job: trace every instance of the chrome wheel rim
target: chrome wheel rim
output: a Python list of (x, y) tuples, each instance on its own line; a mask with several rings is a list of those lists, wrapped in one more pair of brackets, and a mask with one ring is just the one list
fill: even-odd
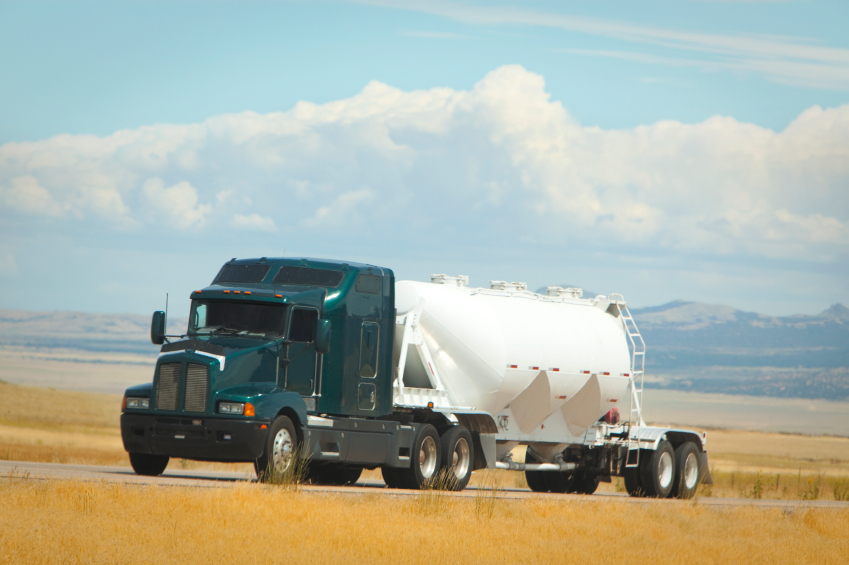
[(436, 461), (437, 457), (436, 442), (431, 436), (427, 436), (421, 444), (419, 456), (419, 465), (422, 476), (426, 479), (430, 478), (434, 473), (436, 469)]
[(658, 465), (658, 473), (659, 483), (662, 488), (665, 489), (671, 485), (673, 478), (673, 460), (671, 454), (665, 450), (661, 455)]
[(291, 435), (287, 429), (283, 428), (275, 435), (273, 444), (272, 455), (273, 469), (275, 473), (283, 473), (288, 469), (291, 462), (293, 444)]
[(468, 472), (470, 465), (470, 452), (468, 443), (464, 438), (460, 438), (454, 446), (452, 466), (455, 476), (459, 481), (465, 478)]
[(697, 457), (695, 453), (690, 453), (687, 457), (684, 466), (683, 474), (684, 478), (684, 483), (687, 489), (691, 490), (695, 488), (698, 480), (698, 473), (699, 473)]

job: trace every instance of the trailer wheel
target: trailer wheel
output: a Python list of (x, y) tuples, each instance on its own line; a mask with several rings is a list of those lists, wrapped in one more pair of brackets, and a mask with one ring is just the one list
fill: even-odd
[(549, 492), (556, 493), (570, 493), (575, 492), (576, 487), (575, 482), (575, 476), (573, 472), (544, 471), (544, 479)]
[(647, 497), (666, 498), (671, 494), (675, 475), (675, 460), (672, 448), (668, 441), (663, 440), (659, 442), (658, 448), (641, 462), (641, 482)]
[[(535, 492), (548, 492), (549, 490), (545, 478), (545, 472), (541, 471), (525, 471), (526, 482), (527, 482), (530, 489)], [(529, 451), (527, 451), (525, 459), (525, 463), (537, 463), (538, 461), (534, 455)]]
[(600, 481), (598, 475), (585, 471), (574, 474), (574, 492), (579, 494), (592, 495), (597, 489)]
[(410, 469), (398, 469), (399, 474), (406, 488), (418, 490), (437, 475), (440, 468), (440, 443), (439, 436), (435, 428), (430, 423), (419, 426), (411, 451), (410, 464)]
[(280, 416), (275, 419), (270, 428), (264, 452), (254, 463), (258, 479), (262, 482), (269, 482), (275, 477), (280, 477), (291, 467), (296, 456), (298, 440), (294, 425), (288, 417)]
[(448, 490), (460, 491), (465, 489), (469, 482), (473, 471), (475, 454), (471, 435), (467, 428), (460, 426), (452, 426), (446, 430), (440, 438), (442, 467), (445, 474)]
[(167, 467), (170, 457), (166, 455), (160, 455), (137, 453), (129, 453), (129, 457), (131, 465), (135, 473), (139, 475), (150, 476), (158, 476), (162, 474)]
[(327, 464), (319, 466), (311, 467), (309, 476), (313, 484), (342, 486), (356, 483), (363, 471), (363, 467), (349, 467), (336, 464)]
[(693, 442), (686, 442), (675, 449), (674, 458), (676, 465), (675, 479), (672, 488), (672, 496), (684, 499), (690, 499), (694, 497), (700, 480), (698, 453), (698, 449)]
[(642, 486), (639, 467), (626, 468), (624, 474), (624, 480), (626, 489), (629, 495), (633, 497), (645, 497), (645, 492)]

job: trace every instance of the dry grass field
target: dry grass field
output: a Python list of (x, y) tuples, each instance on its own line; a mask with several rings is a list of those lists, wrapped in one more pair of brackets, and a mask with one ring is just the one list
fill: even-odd
[[(701, 496), (756, 498), (849, 500), (849, 438), (821, 436), (817, 437), (727, 430), (710, 430), (708, 434), (708, 446), (715, 485), (701, 487)], [(42, 462), (124, 466), (130, 465), (121, 443), (119, 426), (121, 396), (21, 386), (0, 382), (0, 459)], [(168, 468), (190, 470), (213, 470), (252, 473), (252, 465), (204, 463), (173, 459)], [(500, 471), (483, 477), (479, 472), (473, 476), (472, 485), (494, 480), (502, 488), (526, 488), (524, 473)], [(600, 492), (624, 492), (623, 480), (614, 478), (612, 483), (600, 485)], [(364, 472), (364, 478), (380, 479), (380, 470)], [(523, 453), (518, 452), (515, 460), (522, 460)]]
[(232, 489), (148, 486), (67, 481), (27, 481), (10, 476), (0, 479), (0, 560), (9, 563), (170, 563), (182, 565), (217, 563), (359, 563), (426, 564), (446, 562), (473, 563), (702, 563), (843, 564), (849, 554), (849, 511), (807, 508), (792, 511), (746, 507), (714, 508), (691, 502), (638, 505), (618, 502), (550, 501), (540, 498), (517, 501), (494, 499), (484, 491), (474, 498), (453, 498), (434, 490), (418, 498), (306, 493), (290, 488), (243, 483)]

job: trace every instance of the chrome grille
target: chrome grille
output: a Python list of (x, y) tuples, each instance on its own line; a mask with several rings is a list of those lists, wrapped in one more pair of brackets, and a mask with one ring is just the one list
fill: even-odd
[(208, 384), (208, 366), (189, 363), (187, 367), (187, 373), (184, 406), (184, 410), (188, 412), (205, 412), (207, 404)]
[(180, 381), (181, 363), (168, 363), (160, 365), (158, 383), (156, 393), (156, 406), (157, 410), (177, 410), (177, 398), (178, 386)]

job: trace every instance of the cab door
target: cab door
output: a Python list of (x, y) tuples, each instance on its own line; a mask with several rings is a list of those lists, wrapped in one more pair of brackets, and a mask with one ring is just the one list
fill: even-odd
[(281, 360), (281, 365), (285, 365), (285, 388), (290, 391), (297, 392), (303, 395), (312, 395), (315, 388), (318, 363), (314, 340), (318, 313), (317, 309), (295, 307), (292, 312), (289, 330), (289, 338), (293, 343), (283, 348), (283, 352), (286, 357)]
[(359, 372), (360, 382), (358, 386), (358, 409), (366, 411), (374, 411), (377, 400), (377, 392), (375, 380), (378, 368), (379, 339), (380, 327), (377, 322), (369, 321), (364, 321), (361, 327), (359, 361)]

